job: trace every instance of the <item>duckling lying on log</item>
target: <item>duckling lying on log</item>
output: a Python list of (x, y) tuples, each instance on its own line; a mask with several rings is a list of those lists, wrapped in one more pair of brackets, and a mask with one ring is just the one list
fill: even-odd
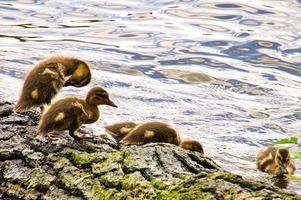
[(177, 145), (185, 149), (200, 152), (198, 153), (204, 154), (203, 147), (198, 141), (194, 140), (182, 140), (178, 132), (170, 125), (166, 123), (162, 122), (154, 121), (150, 121), (152, 122), (147, 122), (139, 124), (132, 122), (123, 122), (110, 125), (105, 127), (109, 134), (119, 143), (127, 145), (142, 145), (148, 143), (168, 143)]

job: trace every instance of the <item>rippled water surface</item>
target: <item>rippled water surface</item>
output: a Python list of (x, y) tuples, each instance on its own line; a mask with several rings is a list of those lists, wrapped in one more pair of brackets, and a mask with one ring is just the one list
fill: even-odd
[[(292, 0), (256, 0), (252, 1), (230, 0), (203, 1), (183, 0), (160, 0), (138, 1), (122, 0), (106, 1), (78, 0), (72, 1), (9, 0), (0, 2), (0, 98), (16, 102), (25, 73), (39, 60), (49, 55), (62, 53), (76, 55), (89, 61), (93, 68), (93, 81), (87, 88), (64, 88), (60, 96), (74, 94), (84, 96), (91, 87), (99, 84), (105, 86), (118, 104), (120, 108), (102, 107), (102, 119), (92, 125), (86, 125), (97, 134), (103, 132), (102, 125), (127, 120), (139, 121), (157, 119), (173, 123), (184, 137), (198, 139), (203, 143), (206, 154), (214, 159), (226, 169), (247, 177), (259, 177), (266, 180), (269, 176), (256, 170), (255, 159), (257, 149), (277, 139), (290, 136), (301, 131), (301, 70), (300, 66), (301, 60), (301, 2)], [(288, 189), (301, 192), (301, 187), (299, 182), (290, 182)], [(301, 163), (297, 162), (298, 166), (297, 175), (301, 175)]]

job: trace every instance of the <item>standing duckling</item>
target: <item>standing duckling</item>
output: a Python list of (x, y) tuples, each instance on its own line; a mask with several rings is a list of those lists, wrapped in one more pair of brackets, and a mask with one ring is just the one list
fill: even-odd
[(284, 174), (289, 174), (289, 175), (293, 174), (296, 168), (295, 169), (295, 164), (290, 155), (290, 153), (288, 149), (275, 147), (271, 146), (267, 146), (269, 147), (264, 147), (259, 150), (257, 157), (257, 168), (262, 171), (271, 174), (279, 175)]
[(180, 144), (180, 137), (176, 130), (171, 126), (168, 124), (162, 122), (152, 121), (153, 122), (148, 122), (140, 124), (137, 126), (126, 135), (120, 142), (121, 143), (127, 145), (142, 145), (148, 143), (157, 143), (155, 142), (168, 143), (178, 145)]
[(75, 135), (75, 131), (83, 124), (88, 124), (93, 123), (97, 121), (99, 117), (99, 112), (98, 105), (108, 105), (113, 107), (117, 107), (110, 99), (107, 91), (100, 87), (93, 87), (88, 93), (85, 100), (80, 99), (75, 97), (68, 97), (57, 101), (49, 106), (49, 107), (42, 116), (38, 128), (40, 133), (49, 137), (51, 137), (50, 132), (58, 131), (69, 130), (69, 134), (76, 140), (85, 139), (91, 137), (82, 137)]
[(133, 122), (120, 122), (122, 123), (117, 123), (110, 125), (105, 126), (105, 128), (110, 135), (119, 143), (130, 131), (138, 125), (137, 123)]
[[(90, 82), (91, 78), (91, 74), (90, 69), (87, 63), (77, 58), (68, 56), (52, 56), (40, 62), (29, 72), (25, 79), (21, 93), (20, 97), (14, 109), (17, 113), (18, 112), (29, 110), (36, 107), (40, 107), (42, 113), (44, 109), (43, 104), (50, 104), (51, 100), (58, 92), (63, 86), (70, 86), (81, 87), (86, 85)], [(71, 77), (65, 81), (65, 78), (69, 76)]]

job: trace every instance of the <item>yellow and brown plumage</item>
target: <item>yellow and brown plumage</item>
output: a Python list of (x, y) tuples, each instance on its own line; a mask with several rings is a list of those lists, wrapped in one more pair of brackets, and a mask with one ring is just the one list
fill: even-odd
[(130, 131), (138, 125), (137, 123), (133, 122), (120, 122), (122, 123), (117, 123), (110, 125), (105, 126), (105, 128), (110, 135), (117, 141), (115, 142), (120, 142), (120, 140), (124, 138)]
[(201, 143), (195, 140), (191, 140), (191, 139), (189, 140), (185, 140), (181, 141), (180, 146), (181, 147), (184, 149), (185, 149), (198, 152), (202, 154), (204, 154), (204, 151), (202, 146)]
[(129, 145), (141, 145), (149, 143), (168, 143), (177, 145), (185, 149), (200, 152), (198, 153), (204, 154), (203, 148), (199, 141), (193, 140), (184, 140), (182, 141), (180, 136), (175, 129), (170, 125), (166, 123), (162, 122), (154, 121), (149, 122), (140, 123), (132, 122), (122, 122), (109, 125), (105, 127), (108, 133), (119, 143)]
[(147, 122), (140, 124), (130, 131), (120, 142), (120, 143), (128, 145), (132, 144), (135, 145), (140, 145), (148, 143), (157, 143), (155, 142), (168, 143), (178, 145), (180, 144), (180, 137), (176, 130), (171, 126), (168, 124), (162, 122), (154, 121), (150, 121), (152, 122)]
[(75, 139), (84, 139), (85, 137), (76, 136), (74, 132), (83, 124), (88, 124), (93, 123), (98, 120), (99, 116), (99, 112), (98, 105), (107, 105), (117, 107), (110, 99), (108, 93), (103, 88), (99, 87), (93, 87), (88, 93), (85, 100), (74, 97), (70, 97), (64, 98), (53, 103), (49, 107), (42, 116), (38, 128), (40, 133), (44, 135), (57, 131), (69, 130), (69, 134)]
[(264, 147), (260, 149), (257, 155), (257, 168), (262, 171), (271, 174), (279, 175), (284, 174), (293, 174), (296, 168), (295, 169), (295, 164), (292, 158), (291, 157), (289, 150), (285, 148), (281, 148), (270, 146), (266, 147)]
[[(42, 110), (44, 104), (50, 104), (51, 100), (58, 92), (62, 87), (71, 85), (77, 87), (81, 87), (86, 85), (90, 82), (91, 78), (91, 74), (90, 69), (87, 63), (80, 59), (74, 57), (66, 56), (52, 56), (43, 60), (34, 66), (34, 67), (28, 74), (25, 79), (21, 93), (20, 97), (14, 109), (17, 112), (25, 111), (40, 106)], [(66, 81), (64, 80), (69, 77)]]

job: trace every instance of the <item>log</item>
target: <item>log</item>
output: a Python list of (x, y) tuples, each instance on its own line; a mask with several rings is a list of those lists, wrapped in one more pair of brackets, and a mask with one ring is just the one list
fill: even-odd
[(119, 146), (105, 134), (96, 137), (92, 140), (79, 142), (75, 141), (66, 133), (61, 134), (56, 141), (49, 141), (37, 133), (37, 126), (40, 115), (36, 112), (14, 113), (12, 103), (6, 102), (0, 102), (0, 199), (35, 199), (49, 200), (112, 199), (219, 199), (300, 199), (298, 195), (287, 192), (261, 181), (247, 180), (238, 175), (225, 171), (211, 159), (203, 156), (196, 152), (185, 150), (175, 145), (160, 143), (154, 143), (141, 146)]

